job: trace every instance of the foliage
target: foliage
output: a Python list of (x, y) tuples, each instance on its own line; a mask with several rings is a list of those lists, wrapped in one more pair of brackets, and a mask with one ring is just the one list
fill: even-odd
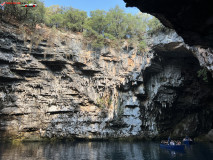
[(116, 40), (116, 38), (112, 35), (108, 33), (104, 33), (104, 38), (112, 40)]
[(208, 79), (207, 70), (208, 69), (205, 68), (201, 69), (197, 72), (198, 76), (198, 77), (202, 77), (202, 78), (204, 82), (208, 82)]
[(46, 8), (45, 23), (46, 25), (51, 27), (55, 26), (56, 28), (61, 27), (63, 26), (64, 16), (63, 18), (62, 12), (62, 8), (58, 5), (54, 5)]
[(163, 26), (157, 18), (153, 17), (153, 18), (149, 20), (148, 25), (148, 33), (150, 34), (154, 34), (167, 28), (164, 27), (166, 26)]
[[(4, 11), (4, 15), (7, 15), (8, 17), (16, 19), (24, 23), (34, 26), (38, 23), (40, 23), (44, 22), (45, 11), (45, 7), (43, 3), (39, 0), (32, 0), (32, 3), (37, 3), (38, 6), (34, 8), (35, 7), (23, 7), (20, 5), (5, 5)], [(25, 0), (21, 0), (18, 2), (26, 2)], [(12, 0), (12, 2), (16, 2), (14, 1)]]
[(85, 11), (81, 11), (77, 9), (72, 8), (70, 7), (64, 14), (64, 25), (69, 29), (74, 32), (82, 32), (83, 30), (83, 26), (87, 17), (87, 13)]
[(104, 47), (104, 37), (102, 35), (98, 35), (93, 41), (92, 43), (92, 47), (96, 49), (100, 49), (100, 48)]
[(99, 34), (103, 34), (105, 31), (108, 23), (107, 21), (106, 14), (107, 12), (103, 10), (97, 10), (95, 11), (91, 11), (90, 14), (90, 18), (88, 18), (84, 27), (87, 29), (89, 28), (93, 30), (94, 31), (95, 31)]
[(109, 10), (108, 14), (107, 12), (107, 16), (106, 18), (108, 22), (107, 25), (106, 32), (112, 35), (118, 39), (121, 39), (125, 37), (127, 23), (126, 19), (126, 15), (123, 10), (118, 7), (120, 6), (116, 6), (115, 8)]
[(107, 97), (106, 95), (102, 97), (98, 99), (97, 98), (97, 103), (99, 108), (104, 109), (109, 108), (110, 104), (111, 106), (112, 101), (110, 96), (108, 95)]
[(147, 46), (146, 42), (145, 41), (141, 41), (139, 44), (139, 50), (140, 52), (144, 52), (146, 50)]
[(117, 111), (117, 118), (120, 120), (122, 117), (124, 113), (124, 108), (122, 106), (118, 106)]
[(126, 31), (128, 33), (126, 34), (129, 38), (133, 39), (131, 38), (136, 38), (140, 40), (142, 40), (144, 37), (144, 35), (146, 32), (147, 27), (148, 19), (150, 16), (146, 14), (139, 13), (136, 15), (127, 14), (127, 21), (128, 27)]
[[(128, 41), (131, 47), (138, 48), (139, 52), (143, 52), (147, 49), (146, 38), (147, 33), (153, 34), (165, 28), (157, 19), (147, 14), (141, 13), (134, 15), (125, 13), (119, 6), (114, 7), (108, 11), (100, 10), (90, 11), (90, 17), (88, 17), (86, 12), (70, 7), (64, 7), (57, 5), (50, 6), (45, 8), (43, 2), (40, 0), (32, 0), (32, 3), (36, 3), (39, 5), (34, 8), (22, 7), (19, 5), (6, 5), (4, 12), (11, 17), (11, 15), (17, 19), (33, 26), (34, 26), (38, 23), (45, 23), (49, 27), (61, 28), (65, 30), (69, 30), (75, 32), (83, 32), (83, 34), (91, 44), (95, 48), (100, 48), (107, 44), (116, 46), (120, 46), (122, 44), (118, 44), (123, 40)], [(20, 2), (24, 2), (24, 0), (20, 0)]]
[(47, 8), (46, 7), (46, 12), (45, 21), (46, 25), (50, 26), (51, 27), (55, 26), (57, 28), (64, 28), (70, 30), (74, 32), (82, 32), (84, 23), (87, 17), (87, 13), (85, 11), (81, 11), (77, 9), (75, 9), (71, 7), (69, 8), (61, 7), (58, 5), (54, 5)]
[[(122, 39), (129, 39), (134, 46), (135, 47), (137, 47), (140, 43), (139, 49), (143, 51), (146, 46), (145, 41), (145, 34), (147, 29), (147, 25), (150, 18), (149, 14), (144, 14), (140, 13), (135, 15), (125, 13), (124, 10), (120, 9), (119, 6), (115, 6), (117, 7), (111, 9), (107, 12), (102, 10), (98, 10), (90, 12), (90, 16), (86, 21), (84, 27), (84, 36), (93, 38), (92, 46), (97, 46), (101, 47), (104, 42), (102, 38), (98, 37), (99, 36), (98, 35), (102, 37), (102, 36), (106, 39), (110, 39), (112, 44), (116, 44)], [(98, 41), (97, 42), (97, 37), (100, 40)]]

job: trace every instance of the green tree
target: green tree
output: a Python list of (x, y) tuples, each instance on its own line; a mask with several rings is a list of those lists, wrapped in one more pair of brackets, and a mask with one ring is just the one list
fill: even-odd
[[(35, 26), (36, 23), (42, 23), (44, 22), (45, 8), (44, 3), (39, 0), (32, 0), (32, 3), (36, 3), (37, 5), (37, 7), (22, 7), (22, 5), (5, 5), (4, 14), (5, 16), (10, 17), (9, 19), (13, 18), (18, 20), (23, 23), (23, 22), (29, 24), (33, 26)], [(27, 1), (21, 0), (18, 2), (25, 2)], [(13, 0), (12, 0), (12, 2), (17, 2)]]
[(157, 18), (153, 17), (149, 20), (148, 25), (148, 33), (150, 34), (154, 34), (165, 29), (166, 29), (160, 22)]
[(126, 33), (127, 24), (126, 17), (126, 13), (125, 15), (124, 10), (120, 9), (119, 6), (117, 6), (114, 8), (109, 10), (109, 12), (107, 14), (107, 20), (109, 23), (106, 30), (106, 33), (110, 34), (119, 39), (121, 39), (125, 37)]
[(72, 8), (70, 7), (64, 14), (65, 18), (64, 19), (65, 23), (64, 21), (65, 28), (66, 27), (71, 30), (75, 32), (83, 32), (83, 27), (85, 22), (87, 18), (87, 13), (85, 11), (81, 11), (77, 9)]
[(145, 51), (147, 47), (147, 43), (143, 40), (141, 42), (140, 40), (139, 46), (138, 44), (139, 50), (140, 52), (144, 52)]
[(104, 33), (108, 23), (106, 18), (106, 14), (107, 12), (103, 10), (98, 10), (94, 11), (91, 11), (90, 14), (91, 17), (87, 20), (85, 28), (90, 28), (97, 32), (98, 34), (102, 34)]
[(129, 38), (138, 38), (136, 39), (140, 40), (144, 39), (144, 36), (146, 32), (147, 28), (148, 20), (149, 16), (146, 14), (138, 13), (137, 15), (127, 14), (127, 28), (126, 33)]
[(63, 12), (63, 8), (58, 5), (54, 5), (46, 8), (45, 20), (45, 24), (48, 26), (51, 26), (49, 27), (55, 26), (56, 28), (61, 27), (63, 26), (64, 18)]
[(205, 68), (198, 70), (197, 75), (198, 73), (198, 77), (202, 77), (202, 78), (204, 82), (208, 82), (208, 72), (206, 71), (209, 71)]
[(33, 8), (25, 8), (28, 9), (28, 13), (26, 18), (26, 22), (27, 22), (34, 26), (38, 23), (42, 23), (44, 22), (45, 14), (45, 8), (44, 3), (38, 0), (36, 0), (35, 3), (37, 3), (37, 7)]
[(92, 43), (92, 47), (96, 49), (99, 49), (104, 47), (104, 37), (102, 35), (98, 35), (93, 41)]

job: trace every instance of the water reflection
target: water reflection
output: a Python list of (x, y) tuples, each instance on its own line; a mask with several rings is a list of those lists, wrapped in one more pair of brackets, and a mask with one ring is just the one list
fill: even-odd
[(184, 155), (186, 152), (183, 150), (176, 151), (172, 150), (165, 149), (161, 149), (161, 155), (160, 156), (165, 158), (168, 159), (173, 159), (177, 158), (182, 159)]
[(104, 160), (102, 159), (111, 160), (156, 160), (179, 159), (187, 159), (199, 160), (203, 159), (207, 160), (212, 158), (213, 154), (213, 144), (197, 144), (185, 149), (185, 152), (179, 152), (163, 149), (160, 148), (158, 143), (150, 142), (135, 142), (131, 143), (127, 142), (68, 142), (64, 143), (25, 143), (17, 145), (5, 144), (0, 144), (0, 160), (33, 160), (37, 159), (40, 160)]

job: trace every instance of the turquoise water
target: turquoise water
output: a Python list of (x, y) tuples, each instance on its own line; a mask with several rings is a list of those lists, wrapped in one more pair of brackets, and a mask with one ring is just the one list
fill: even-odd
[(177, 152), (159, 148), (159, 143), (153, 142), (70, 142), (48, 143), (41, 143), (35, 142), (33, 143), (25, 143), (17, 145), (8, 144), (0, 143), (0, 160), (171, 160), (213, 160), (213, 143), (198, 143), (185, 148), (185, 152)]

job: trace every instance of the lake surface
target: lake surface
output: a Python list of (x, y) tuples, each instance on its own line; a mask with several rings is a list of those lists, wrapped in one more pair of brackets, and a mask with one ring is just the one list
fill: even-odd
[(48, 143), (43, 143), (35, 142), (33, 143), (26, 143), (13, 145), (11, 144), (0, 143), (0, 160), (167, 160), (171, 159), (178, 160), (212, 160), (213, 154), (213, 143), (199, 143), (186, 147), (184, 152), (177, 152), (159, 148), (159, 143), (155, 142), (70, 142)]

